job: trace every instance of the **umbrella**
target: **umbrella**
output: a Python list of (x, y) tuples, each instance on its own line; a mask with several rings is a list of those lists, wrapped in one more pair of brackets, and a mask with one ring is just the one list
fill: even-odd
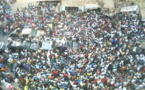
[(53, 71), (54, 74), (58, 74), (58, 71)]
[(5, 65), (4, 64), (0, 64), (0, 67), (5, 68)]
[(65, 74), (62, 76), (67, 77), (68, 77), (68, 74)]
[(38, 50), (40, 48), (39, 44), (34, 42), (35, 43), (31, 43), (30, 48), (30, 49), (34, 50)]

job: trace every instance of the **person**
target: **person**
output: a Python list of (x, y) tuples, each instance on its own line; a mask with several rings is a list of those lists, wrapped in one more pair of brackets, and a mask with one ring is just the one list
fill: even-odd
[[(32, 6), (30, 5), (26, 8), (20, 9), (19, 13), (15, 13), (15, 17), (17, 19), (13, 21), (14, 26), (20, 27), (21, 24), (25, 28), (29, 27), (33, 27), (34, 31), (41, 31), (38, 29), (43, 29), (44, 33), (43, 35), (37, 38), (34, 36), (26, 37), (20, 42), (23, 42), (29, 39), (31, 43), (33, 40), (37, 43), (44, 43), (42, 42), (47, 41), (51, 42), (52, 48), (49, 50), (41, 48), (31, 50), (27, 48), (21, 49), (20, 48), (20, 52), (9, 52), (10, 56), (8, 60), (8, 67), (11, 68), (11, 71), (15, 72), (15, 78), (19, 78), (22, 85), (24, 89), (39, 89), (43, 88), (54, 89), (60, 89), (64, 90), (71, 89), (92, 89), (94, 86), (94, 90), (99, 89), (116, 89), (127, 88), (131, 83), (136, 89), (143, 88), (145, 80), (140, 80), (140, 78), (143, 78), (144, 64), (143, 64), (145, 56), (143, 51), (138, 50), (138, 48), (133, 48), (138, 46), (134, 43), (144, 37), (143, 27), (138, 30), (139, 24), (135, 23), (138, 19), (136, 14), (131, 12), (129, 13), (122, 13), (121, 17), (118, 17), (118, 15), (111, 17), (106, 16), (99, 12), (89, 11), (83, 12), (79, 10), (67, 10), (63, 12), (55, 12), (56, 5), (52, 3), (46, 3), (42, 2), (40, 6)], [(47, 22), (50, 18), (54, 18), (54, 30), (49, 32), (47, 26), (49, 26)], [(119, 23), (114, 23), (114, 19)]]

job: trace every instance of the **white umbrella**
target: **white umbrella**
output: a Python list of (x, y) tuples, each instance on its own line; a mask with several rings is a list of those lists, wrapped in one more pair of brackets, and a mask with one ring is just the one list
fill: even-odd
[(21, 34), (24, 35), (24, 34), (27, 35), (31, 33), (32, 31), (32, 29), (28, 28), (24, 29), (23, 29)]

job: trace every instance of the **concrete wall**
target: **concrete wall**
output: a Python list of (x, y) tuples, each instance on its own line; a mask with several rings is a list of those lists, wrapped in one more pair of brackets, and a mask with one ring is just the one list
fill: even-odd
[(114, 0), (102, 0), (104, 4), (104, 8), (114, 8)]

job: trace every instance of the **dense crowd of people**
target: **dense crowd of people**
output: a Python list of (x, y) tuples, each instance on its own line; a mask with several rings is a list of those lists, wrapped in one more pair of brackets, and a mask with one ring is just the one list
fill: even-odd
[(11, 29), (7, 27), (10, 27), (10, 21), (6, 18), (8, 17), (4, 15), (9, 14), (10, 14), (11, 9), (9, 5), (6, 0), (1, 0), (0, 5), (0, 33), (3, 37), (5, 34), (8, 34), (8, 30), (9, 30)]
[[(144, 49), (139, 48), (139, 43), (145, 36), (145, 27), (141, 25), (139, 18), (137, 13), (133, 12), (122, 13), (109, 17), (96, 10), (97, 11), (87, 11), (83, 12), (80, 10), (69, 10), (58, 12), (55, 11), (57, 4), (55, 3), (46, 3), (42, 2), (37, 6), (30, 5), (27, 7), (20, 10), (18, 9), (16, 13), (4, 11), (0, 18), (6, 25), (1, 25), (1, 31), (5, 31), (9, 32), (9, 33), (18, 28), (31, 28), (37, 31), (42, 30), (46, 33), (41, 37), (38, 38), (34, 37), (26, 37), (28, 38), (19, 37), (19, 39), (9, 40), (9, 44), (13, 44), (13, 41), (19, 40), (24, 41), (28, 40), (31, 42), (39, 43), (41, 47), (44, 40), (45, 41), (49, 41), (52, 49), (48, 50), (44, 50), (40, 48), (36, 50), (28, 49), (24, 48), (24, 49), (17, 50), (14, 52), (9, 52), (9, 57), (4, 56), (0, 60), (0, 64), (6, 65), (6, 67), (1, 67), (0, 71), (2, 79), (1, 82), (14, 88), (11, 83), (16, 81), (19, 85), (19, 88), (26, 90), (128, 90), (129, 88), (137, 90), (145, 88), (145, 53)], [(53, 28), (48, 25), (50, 21), (53, 22)], [(59, 43), (54, 39), (59, 39), (60, 41)], [(10, 74), (13, 72), (14, 76)]]

